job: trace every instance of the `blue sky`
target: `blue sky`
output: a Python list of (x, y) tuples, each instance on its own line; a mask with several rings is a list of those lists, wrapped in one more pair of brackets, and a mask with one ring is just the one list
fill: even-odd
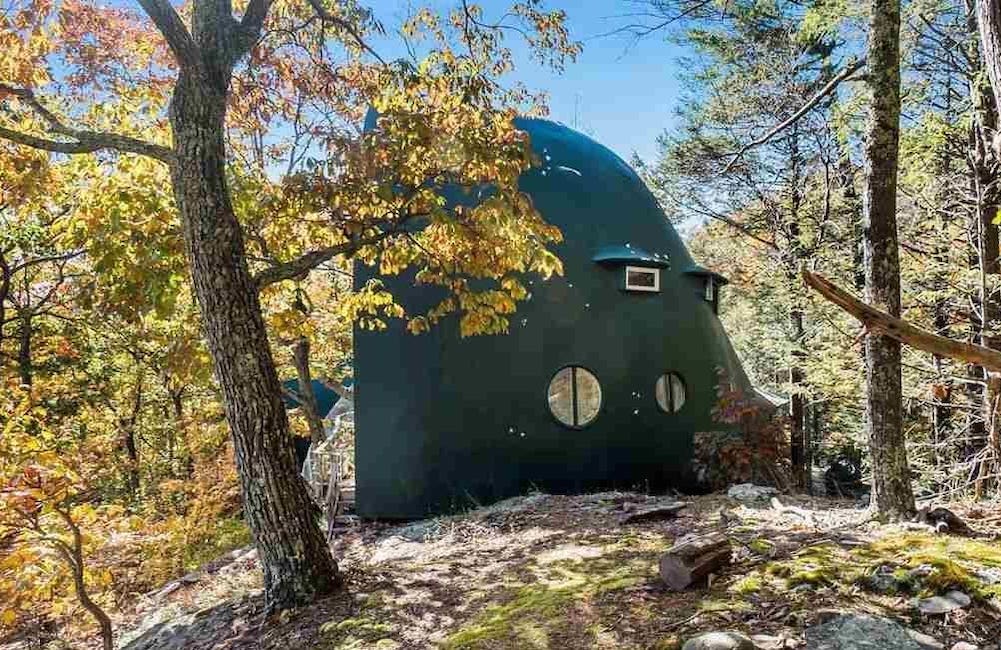
[[(627, 0), (548, 0), (547, 7), (565, 9), (572, 36), (584, 43), (584, 50), (577, 63), (570, 65), (562, 75), (520, 60), (514, 76), (534, 90), (544, 90), (549, 93), (551, 118), (583, 131), (612, 149), (628, 161), (634, 151), (647, 161), (656, 154), (656, 138), (673, 123), (679, 88), (676, 75), (678, 57), (685, 53), (677, 46), (667, 42), (664, 34), (651, 35), (638, 42), (623, 36), (599, 37), (629, 21), (624, 15), (637, 9)], [(406, 13), (407, 0), (369, 0), (368, 5), (390, 31)], [(500, 15), (514, 0), (478, 0), (487, 15)], [(436, 8), (445, 9), (455, 5), (451, 0), (433, 0), (429, 3)], [(507, 43), (517, 52), (516, 40), (512, 39)]]

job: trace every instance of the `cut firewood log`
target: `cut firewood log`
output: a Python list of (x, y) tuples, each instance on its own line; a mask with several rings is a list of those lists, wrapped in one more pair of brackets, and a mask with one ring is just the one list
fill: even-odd
[(730, 563), (732, 555), (730, 540), (723, 533), (713, 533), (706, 535), (684, 538), (662, 556), (659, 563), (659, 572), (661, 580), (670, 590), (681, 591), (696, 583), (700, 583), (711, 574)]

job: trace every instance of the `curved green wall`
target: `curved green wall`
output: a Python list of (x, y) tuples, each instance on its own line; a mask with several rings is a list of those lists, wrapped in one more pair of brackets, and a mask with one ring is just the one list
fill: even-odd
[[(717, 368), (723, 367), (739, 386), (751, 388), (711, 304), (704, 299), (704, 279), (653, 196), (631, 168), (607, 148), (564, 126), (541, 120), (520, 120), (519, 127), (527, 131), (544, 166), (524, 174), (522, 185), (546, 220), (562, 229), (565, 241), (556, 249), (564, 263), (565, 275), (548, 281), (533, 280), (531, 300), (520, 307), (506, 336), (459, 337), (457, 323), (450, 321), (419, 337), (408, 334), (399, 322), (382, 332), (354, 330), (357, 509), (365, 517), (411, 518), (487, 502), (537, 489), (554, 492), (578, 492), (612, 487), (657, 490), (670, 486), (691, 487), (690, 464), (693, 432), (719, 429), (710, 412), (716, 400)], [(556, 371), (569, 364), (587, 367), (600, 379), (603, 393), (601, 412), (590, 426), (577, 430), (559, 424), (547, 406), (547, 385)], [(625, 292), (622, 262), (592, 259), (601, 252), (643, 250), (662, 266), (665, 255), (670, 267), (661, 269), (660, 293)], [(669, 370), (681, 374), (687, 386), (687, 401), (678, 413), (666, 414), (657, 407), (653, 388), (658, 377)], [(384, 280), (406, 307), (427, 304), (429, 293), (401, 276)], [(364, 283), (374, 271), (358, 264), (355, 284)]]

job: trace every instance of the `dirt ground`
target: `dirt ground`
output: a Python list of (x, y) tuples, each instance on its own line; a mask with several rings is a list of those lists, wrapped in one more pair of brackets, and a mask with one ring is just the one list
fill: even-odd
[[(869, 613), (892, 618), (949, 646), (958, 641), (989, 645), (1001, 638), (1001, 548), (996, 531), (1001, 524), (1001, 506), (954, 507), (983, 537), (972, 539), (937, 534), (924, 527), (879, 526), (852, 502), (782, 495), (779, 509), (767, 501), (742, 503), (722, 495), (694, 496), (676, 518), (640, 523), (622, 523), (627, 513), (678, 499), (626, 493), (605, 493), (579, 496), (530, 495), (460, 515), (403, 525), (364, 522), (341, 534), (334, 544), (345, 578), (345, 591), (316, 605), (264, 619), (258, 567), (252, 552), (240, 554), (196, 578), (140, 600), (130, 619), (120, 622), (122, 644), (131, 650), (281, 648), (377, 649), (408, 648), (674, 648), (694, 633), (727, 629), (755, 635), (764, 648), (802, 647), (803, 630), (832, 610)], [(657, 578), (657, 559), (676, 540), (688, 534), (725, 531), (735, 543), (735, 562), (706, 584), (679, 593), (667, 590)], [(973, 598), (972, 605), (940, 617), (919, 614), (914, 599), (957, 588)], [(872, 587), (874, 574), (904, 576), (889, 589)], [(916, 570), (921, 580), (909, 585), (905, 577)]]

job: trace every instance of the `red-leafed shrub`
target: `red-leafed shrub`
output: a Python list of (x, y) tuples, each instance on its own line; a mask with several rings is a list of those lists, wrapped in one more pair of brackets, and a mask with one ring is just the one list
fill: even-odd
[(720, 425), (719, 430), (695, 433), (694, 466), (698, 479), (713, 488), (720, 488), (732, 483), (749, 482), (774, 485), (784, 489), (789, 483), (787, 420), (780, 409), (759, 395), (746, 393), (734, 384), (723, 369), (718, 369), (717, 402), (713, 409), (713, 417)]

